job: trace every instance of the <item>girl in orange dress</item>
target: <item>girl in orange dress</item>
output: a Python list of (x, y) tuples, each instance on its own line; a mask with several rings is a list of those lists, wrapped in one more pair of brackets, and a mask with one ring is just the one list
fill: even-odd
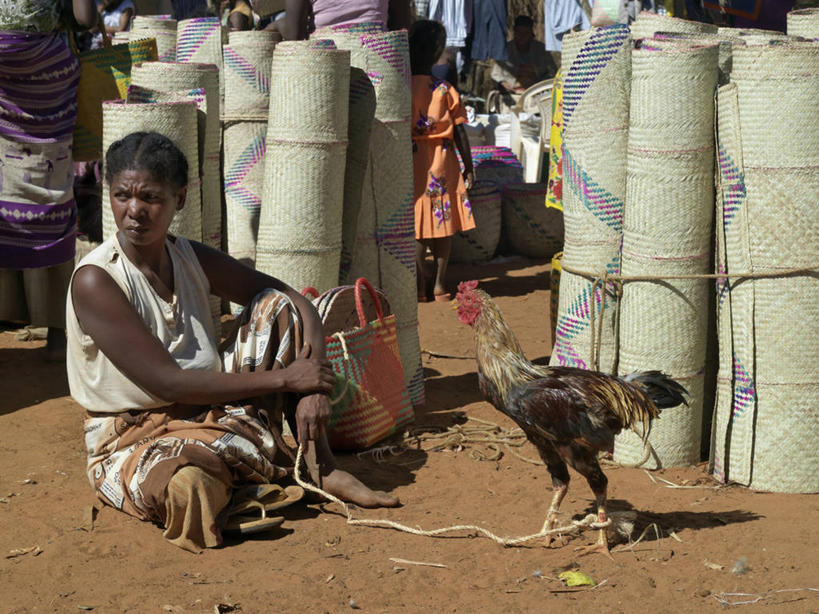
[[(422, 20), (414, 23), (409, 34), (412, 75), (412, 130), (415, 210), (416, 256), (418, 268), (418, 299), (422, 302), (429, 301), (429, 284), (435, 300), (447, 301), (451, 298), (445, 287), (446, 270), (450, 252), (451, 238), (456, 232), (470, 230), (476, 226), (466, 192), (474, 181), (472, 160), (467, 137), (462, 124), (466, 122), (466, 113), (458, 92), (450, 83), (431, 77), (431, 69), (445, 49), (446, 31), (439, 22)], [(427, 248), (431, 250), (434, 262), (432, 271), (425, 265)], [(458, 147), (465, 169), (462, 174), (454, 147)]]

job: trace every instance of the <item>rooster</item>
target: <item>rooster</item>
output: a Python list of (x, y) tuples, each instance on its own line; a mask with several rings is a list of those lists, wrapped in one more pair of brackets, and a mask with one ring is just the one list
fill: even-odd
[[(519, 343), (490, 296), (477, 288), (477, 281), (459, 283), (456, 300), (458, 320), (474, 329), (480, 391), (493, 406), (516, 422), (537, 449), (552, 478), (554, 494), (542, 531), (553, 529), (570, 480), (567, 464), (585, 477), (596, 498), (597, 518), (600, 523), (607, 522), (606, 501), (607, 480), (597, 460), (598, 452), (613, 450), (615, 435), (625, 428), (630, 428), (647, 441), (652, 419), (658, 418), (659, 410), (686, 403), (687, 390), (659, 371), (640, 372), (620, 377), (569, 367), (546, 367), (534, 365), (525, 358)], [(586, 552), (599, 552), (611, 558), (605, 528), (601, 528), (597, 544), (582, 549)]]

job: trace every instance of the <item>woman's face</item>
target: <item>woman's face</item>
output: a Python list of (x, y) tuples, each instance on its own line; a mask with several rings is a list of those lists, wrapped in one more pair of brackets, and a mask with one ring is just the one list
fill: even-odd
[(175, 213), (183, 208), (187, 188), (178, 188), (168, 183), (158, 183), (148, 171), (141, 169), (126, 169), (114, 175), (110, 185), (110, 201), (115, 221), (125, 238), (133, 245), (149, 245), (164, 241)]

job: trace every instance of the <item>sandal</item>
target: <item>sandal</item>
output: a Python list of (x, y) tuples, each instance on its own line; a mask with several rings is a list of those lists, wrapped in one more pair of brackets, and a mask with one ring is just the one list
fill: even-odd
[(262, 519), (266, 519), (268, 513), (281, 509), (301, 500), (304, 495), (304, 491), (300, 486), (291, 485), (284, 488), (277, 484), (256, 484), (242, 487), (235, 491), (232, 505), (228, 511), (228, 517), (245, 514), (256, 509), (260, 510)]
[(284, 521), (284, 517), (280, 516), (276, 517), (264, 517), (260, 519), (255, 517), (238, 515), (229, 518), (225, 526), (222, 530), (224, 533), (238, 535), (249, 535), (266, 531), (279, 527)]

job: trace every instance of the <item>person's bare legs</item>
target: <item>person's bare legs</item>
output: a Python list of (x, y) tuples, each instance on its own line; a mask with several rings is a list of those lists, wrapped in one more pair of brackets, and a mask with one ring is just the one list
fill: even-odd
[(65, 332), (63, 328), (48, 327), (47, 340), (45, 349), (47, 362), (61, 362), (65, 360), (67, 343)]
[(385, 492), (372, 490), (351, 474), (338, 468), (334, 457), (327, 440), (326, 433), (322, 431), (320, 438), (310, 442), (304, 451), (304, 457), (309, 473), (315, 484), (327, 492), (345, 501), (363, 507), (371, 508), (380, 507), (394, 507), (400, 504), (399, 499)]
[(432, 240), (432, 250), (435, 263), (435, 279), (433, 292), (435, 296), (441, 296), (446, 294), (446, 277), (447, 267), (451, 249), (451, 237), (437, 238)]
[(421, 303), (431, 299), (429, 295), (431, 278), (434, 273), (430, 272), (426, 260), (426, 254), (428, 249), (432, 250), (433, 240), (427, 239), (416, 239), (416, 246), (417, 284), (418, 298)]

